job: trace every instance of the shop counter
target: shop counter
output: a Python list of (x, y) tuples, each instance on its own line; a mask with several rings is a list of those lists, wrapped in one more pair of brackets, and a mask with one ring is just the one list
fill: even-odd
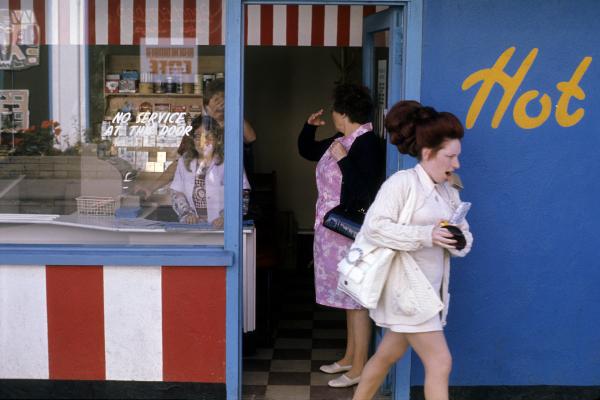
[[(203, 229), (199, 226), (184, 226), (139, 218), (131, 219), (77, 215), (48, 215), (2, 214), (0, 218), (0, 235), (4, 252), (0, 259), (3, 307), (0, 319), (4, 334), (0, 341), (0, 353), (3, 359), (0, 368), (0, 379), (103, 380), (112, 381), (196, 382), (209, 385), (205, 390), (223, 392), (226, 374), (227, 271), (231, 262), (213, 263), (199, 256), (197, 265), (192, 258), (179, 265), (177, 257), (169, 258), (168, 253), (210, 254), (210, 248), (217, 254), (227, 254), (223, 249), (224, 231)], [(255, 227), (243, 226), (243, 331), (255, 330)], [(61, 262), (43, 261), (45, 255), (62, 248), (74, 249), (78, 255), (87, 250), (85, 261)], [(139, 248), (148, 249), (148, 261), (158, 252), (167, 255), (159, 262), (114, 262), (119, 256), (134, 248), (139, 261)], [(37, 251), (39, 262), (27, 263), (27, 251)], [(11, 247), (24, 249), (21, 257)]]

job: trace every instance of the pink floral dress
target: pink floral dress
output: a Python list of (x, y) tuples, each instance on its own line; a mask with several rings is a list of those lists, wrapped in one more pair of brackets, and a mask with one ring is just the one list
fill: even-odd
[[(326, 213), (340, 203), (342, 173), (335, 159), (328, 149), (319, 161), (316, 168), (316, 180), (318, 192), (316, 207), (314, 246), (314, 257), (315, 279), (316, 302), (322, 305), (346, 309), (361, 309), (362, 307), (348, 296), (337, 290), (337, 283), (338, 279), (337, 264), (346, 254), (352, 244), (352, 240), (330, 230), (323, 226), (323, 219)], [(372, 123), (367, 123), (359, 127), (356, 131), (349, 135), (335, 139), (333, 143), (340, 142), (348, 152), (357, 137), (372, 130)]]

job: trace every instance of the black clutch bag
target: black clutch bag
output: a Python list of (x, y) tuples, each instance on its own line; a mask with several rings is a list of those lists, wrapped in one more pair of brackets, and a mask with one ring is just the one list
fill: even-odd
[(444, 225), (443, 228), (447, 229), (453, 235), (452, 240), (456, 240), (456, 244), (454, 246), (457, 250), (461, 250), (465, 248), (466, 244), (466, 240), (463, 233), (462, 232), (459, 228), (453, 225)]
[(324, 217), (323, 225), (327, 228), (350, 239), (354, 240), (364, 222), (365, 214), (364, 210), (356, 210), (348, 209), (344, 206), (340, 204), (329, 211), (327, 213)]

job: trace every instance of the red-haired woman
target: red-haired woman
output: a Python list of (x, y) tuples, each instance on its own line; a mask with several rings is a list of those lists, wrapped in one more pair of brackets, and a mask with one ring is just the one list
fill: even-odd
[(423, 362), (425, 369), (425, 399), (430, 400), (448, 400), (448, 383), (452, 360), (443, 332), (448, 309), (449, 255), (464, 256), (469, 252), (472, 244), (472, 236), (466, 221), (458, 226), (462, 231), (466, 240), (465, 247), (458, 246), (453, 234), (441, 226), (440, 221), (448, 220), (460, 202), (458, 192), (448, 181), (459, 167), (463, 127), (455, 116), (446, 112), (439, 112), (414, 101), (402, 101), (393, 106), (385, 120), (391, 143), (397, 145), (399, 151), (417, 158), (420, 162), (414, 168), (397, 172), (383, 184), (366, 217), (356, 242), (365, 241), (397, 251), (377, 308), (370, 311), (370, 316), (378, 326), (388, 328), (376, 353), (365, 366), (354, 398), (361, 400), (371, 399), (383, 381), (389, 369), (411, 346)]

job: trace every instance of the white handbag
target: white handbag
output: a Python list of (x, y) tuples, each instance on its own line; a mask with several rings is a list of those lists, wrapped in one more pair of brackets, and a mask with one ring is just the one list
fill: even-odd
[(368, 243), (362, 243), (358, 244), (355, 242), (353, 246), (348, 252), (345, 258), (338, 263), (339, 280), (338, 278), (338, 289), (350, 296), (357, 302), (366, 308), (376, 308), (378, 302), (390, 268), (395, 252), (393, 249), (379, 247)]

